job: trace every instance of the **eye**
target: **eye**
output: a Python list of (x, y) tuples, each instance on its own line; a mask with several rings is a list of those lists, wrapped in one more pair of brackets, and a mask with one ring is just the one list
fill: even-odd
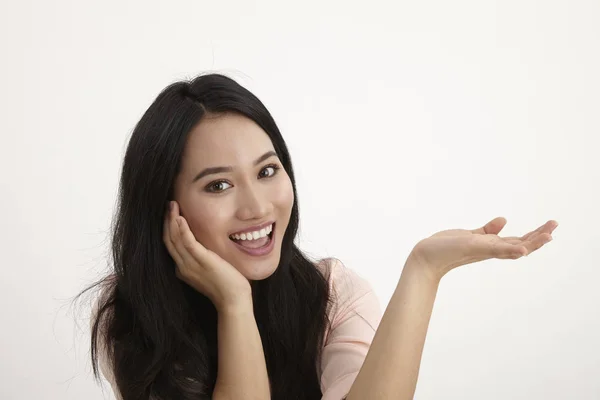
[(227, 189), (226, 185), (232, 186), (230, 184), (225, 181), (216, 181), (211, 183), (204, 189), (208, 192), (213, 193), (218, 193), (222, 192)]
[[(261, 178), (269, 178), (275, 176), (280, 168), (277, 164), (271, 164), (264, 167), (259, 174), (260, 179)], [(267, 174), (265, 175), (264, 173), (266, 170)]]

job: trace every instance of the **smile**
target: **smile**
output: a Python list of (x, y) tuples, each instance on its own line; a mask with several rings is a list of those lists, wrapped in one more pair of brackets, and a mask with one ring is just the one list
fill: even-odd
[(239, 250), (248, 255), (255, 256), (264, 256), (269, 254), (273, 250), (275, 241), (274, 239), (275, 223), (272, 224), (257, 231), (244, 232), (240, 234), (235, 234), (228, 236)]
[(274, 223), (273, 223), (268, 226), (259, 230), (241, 233), (242, 234), (238, 233), (230, 235), (230, 239), (237, 241), (242, 241), (246, 240), (250, 241), (253, 240), (257, 240), (265, 237), (272, 233), (273, 229)]

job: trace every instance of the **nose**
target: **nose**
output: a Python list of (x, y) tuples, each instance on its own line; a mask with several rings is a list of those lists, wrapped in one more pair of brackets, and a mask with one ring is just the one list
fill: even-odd
[(273, 206), (266, 193), (263, 193), (260, 188), (254, 187), (247, 187), (245, 190), (239, 191), (240, 196), (237, 211), (237, 217), (241, 220), (251, 220), (255, 219), (257, 220), (262, 219), (267, 216), (272, 212)]

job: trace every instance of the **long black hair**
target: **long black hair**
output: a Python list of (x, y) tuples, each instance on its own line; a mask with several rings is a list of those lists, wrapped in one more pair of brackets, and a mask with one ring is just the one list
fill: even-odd
[(290, 155), (276, 123), (262, 102), (254, 95), (231, 78), (218, 74), (203, 74), (191, 80), (178, 81), (166, 87), (149, 107), (133, 130), (125, 155), (121, 173), (118, 202), (111, 229), (111, 273), (87, 289), (98, 287), (102, 289), (92, 323), (91, 356), (94, 375), (99, 381), (98, 353), (107, 347), (107, 357), (123, 400), (194, 400), (211, 398), (217, 376), (217, 312), (209, 299), (178, 279), (175, 274), (175, 264), (162, 240), (163, 224), (166, 206), (173, 197), (173, 183), (180, 169), (181, 158), (188, 134), (207, 113), (238, 113), (253, 120), (269, 135), (278, 156), (291, 180), (295, 199), (289, 224), (283, 238), (280, 262), (275, 272), (265, 280), (251, 281), (255, 317), (262, 340), (273, 400), (315, 400), (321, 398), (320, 379), (320, 362), (325, 330), (332, 324), (327, 315), (328, 307), (332, 301), (326, 276), (294, 243), (299, 223), (298, 199)]

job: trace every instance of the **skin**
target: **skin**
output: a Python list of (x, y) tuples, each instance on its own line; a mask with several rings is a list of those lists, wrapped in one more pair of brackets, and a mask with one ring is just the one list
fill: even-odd
[[(263, 349), (253, 313), (248, 279), (266, 277), (274, 271), (279, 261), (282, 236), (289, 221), (293, 196), (289, 177), (279, 176), (265, 182), (257, 178), (261, 166), (252, 167), (253, 160), (272, 148), (269, 137), (250, 121), (240, 117), (217, 120), (208, 119), (203, 127), (201, 122), (190, 136), (182, 172), (176, 184), (176, 201), (165, 217), (164, 240), (177, 265), (177, 276), (210, 298), (219, 310), (219, 371), (213, 399), (245, 398), (260, 400), (271, 398)], [(499, 217), (476, 229), (452, 229), (439, 232), (417, 243), (407, 260), (397, 287), (387, 307), (364, 362), (347, 396), (347, 400), (378, 399), (412, 399), (415, 391), (425, 339), (438, 287), (443, 276), (456, 267), (493, 258), (514, 260), (535, 252), (550, 241), (558, 223), (553, 220), (520, 237), (500, 237), (499, 233), (506, 224), (506, 219)], [(277, 217), (277, 250), (264, 260), (253, 260), (232, 251), (228, 235), (233, 231)], [(227, 185), (226, 193), (214, 196), (203, 191), (204, 185), (192, 185), (188, 183), (202, 167), (231, 164), (236, 169), (226, 177), (234, 189)]]
[(384, 400), (408, 400), (413, 399), (417, 383), (423, 350), (435, 300), (441, 280), (448, 272), (457, 267), (493, 258), (515, 260), (533, 253), (552, 240), (552, 234), (559, 224), (551, 219), (536, 229), (522, 236), (503, 237), (498, 235), (508, 221), (502, 217), (497, 217), (478, 229), (453, 229), (442, 231), (420, 241), (409, 255), (402, 271), (401, 277), (383, 316), (367, 355), (347, 397), (347, 400), (358, 400), (369, 398)]
[[(163, 234), (163, 240), (177, 266), (176, 273), (177, 277), (208, 297), (218, 310), (218, 345), (219, 363), (217, 381), (212, 399), (220, 400), (244, 398), (251, 400), (271, 399), (270, 387), (261, 339), (254, 316), (250, 280), (265, 279), (275, 271), (280, 259), (282, 238), (288, 226), (294, 199), (291, 181), (276, 155), (262, 157), (274, 149), (268, 135), (250, 119), (232, 113), (205, 118), (190, 132), (182, 160), (182, 169), (175, 182), (175, 198), (165, 216)], [(267, 221), (275, 221), (274, 248), (268, 256), (254, 257), (241, 252), (229, 238), (230, 234)], [(221, 166), (232, 166), (231, 171), (203, 177), (193, 181), (202, 170)]]
[[(179, 210), (197, 241), (208, 250), (215, 253), (241, 273), (247, 280), (261, 280), (270, 276), (277, 268), (280, 258), (283, 235), (288, 225), (294, 200), (292, 184), (278, 157), (274, 154), (255, 165), (255, 161), (267, 153), (275, 151), (269, 135), (250, 119), (236, 113), (206, 116), (189, 134), (182, 160), (182, 169), (175, 182), (175, 200), (179, 206)], [(269, 221), (276, 221), (274, 250), (268, 255), (263, 257), (254, 257), (241, 252), (229, 238), (230, 234)], [(207, 175), (194, 182), (194, 178), (204, 169), (231, 165), (233, 171)]]

